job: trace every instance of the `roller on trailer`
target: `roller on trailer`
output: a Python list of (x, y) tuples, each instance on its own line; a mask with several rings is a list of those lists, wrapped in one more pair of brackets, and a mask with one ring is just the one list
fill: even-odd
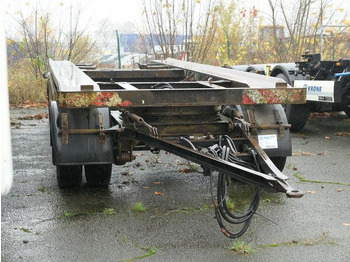
[[(229, 69), (171, 59), (141, 66), (143, 69), (133, 70), (95, 69), (90, 67), (83, 70), (68, 61), (49, 61), (50, 71), (48, 75), (48, 87), (50, 130), (53, 163), (56, 167), (57, 180), (60, 187), (79, 187), (84, 173), (89, 186), (108, 187), (112, 173), (112, 164), (122, 165), (135, 159), (134, 152), (138, 150), (150, 150), (155, 153), (164, 150), (196, 163), (202, 166), (203, 174), (210, 177), (214, 204), (214, 211), (222, 232), (228, 237), (234, 238), (243, 234), (249, 226), (252, 216), (256, 213), (260, 198), (260, 191), (262, 187), (285, 193), (287, 197), (300, 198), (304, 193), (288, 184), (288, 178), (282, 172), (287, 156), (291, 156), (291, 146), (290, 127), (281, 104), (305, 103), (306, 95), (306, 88), (293, 88), (281, 79), (246, 73)], [(250, 200), (244, 210), (231, 210), (228, 203), (237, 197), (237, 189), (246, 187), (251, 189)], [(228, 229), (228, 225), (234, 225), (234, 230)]]

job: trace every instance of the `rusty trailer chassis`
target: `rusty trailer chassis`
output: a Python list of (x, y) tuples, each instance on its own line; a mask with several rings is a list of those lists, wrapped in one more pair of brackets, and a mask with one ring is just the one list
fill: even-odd
[[(169, 59), (145, 66), (140, 70), (83, 70), (67, 61), (50, 61), (50, 73), (48, 79), (48, 89), (50, 120), (50, 133), (53, 156), (53, 162), (57, 168), (57, 178), (59, 186), (64, 187), (76, 186), (80, 184), (83, 165), (88, 184), (92, 186), (108, 186), (111, 173), (111, 164), (121, 165), (134, 159), (133, 150), (147, 150), (154, 152), (164, 150), (177, 155), (202, 166), (204, 175), (213, 176), (213, 171), (219, 172), (217, 200), (215, 207), (215, 213), (222, 231), (227, 237), (238, 237), (246, 230), (257, 207), (260, 187), (267, 187), (295, 198), (301, 197), (303, 193), (289, 185), (287, 178), (282, 172), (286, 157), (291, 154), (290, 128), (280, 104), (305, 103), (306, 90), (302, 88), (291, 88), (283, 80), (205, 65)], [(226, 207), (228, 179), (252, 185), (256, 188), (256, 193), (246, 213), (237, 218)], [(231, 223), (244, 223), (243, 228), (237, 233), (230, 233), (224, 225), (221, 218)]]

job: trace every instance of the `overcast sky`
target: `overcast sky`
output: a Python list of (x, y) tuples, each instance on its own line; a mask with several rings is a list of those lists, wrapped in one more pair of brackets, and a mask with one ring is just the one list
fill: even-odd
[[(131, 21), (137, 23), (141, 23), (142, 9), (142, 0), (86, 0), (82, 2), (86, 4), (88, 13), (91, 13), (95, 18), (99, 18), (108, 17), (114, 22), (118, 23), (122, 23), (127, 21)], [(255, 0), (243, 1), (239, 0), (241, 1), (237, 1), (241, 8), (246, 8), (248, 9), (254, 6), (262, 12), (269, 12), (270, 10), (268, 0)], [(350, 0), (326, 0), (333, 4), (333, 8), (339, 8), (343, 7), (345, 10), (349, 10), (350, 6)], [(287, 5), (290, 3), (295, 3), (297, 0), (283, 0), (283, 3)], [(69, 3), (71, 0), (52, 0), (55, 1), (59, 1)], [(207, 0), (202, 0), (200, 1), (204, 2)]]
[[(79, 8), (83, 8), (83, 19), (91, 24), (95, 24), (106, 18), (108, 18), (114, 25), (121, 25), (127, 22), (131, 22), (138, 26), (142, 23), (142, 4), (143, 0), (8, 0), (8, 13), (15, 14), (17, 10), (31, 9), (29, 7), (34, 6), (38, 3), (41, 8), (45, 9), (49, 8), (54, 11), (61, 10), (63, 6), (68, 8), (71, 4), (75, 5), (79, 5)], [(250, 0), (248, 5), (252, 7), (254, 0)], [(263, 0), (259, 1), (267, 4), (267, 0)], [(202, 2), (206, 2), (206, 0), (201, 0)], [(263, 8), (264, 5), (259, 4)]]
[[(30, 9), (29, 6), (33, 6), (38, 3), (40, 7), (44, 9), (47, 7), (54, 12), (58, 12), (59, 10), (63, 10), (63, 7), (69, 8), (71, 5), (75, 6), (80, 5), (76, 8), (84, 8), (82, 11), (82, 21), (86, 21), (91, 26), (97, 25), (103, 19), (108, 18), (116, 29), (121, 29), (126, 22), (133, 22), (138, 30), (142, 27), (142, 4), (143, 0), (8, 0), (8, 13), (15, 14), (17, 9)], [(260, 11), (260, 15), (269, 11), (269, 7), (268, 0), (250, 0), (248, 1), (238, 1), (240, 8), (244, 8), (248, 10), (254, 6)], [(338, 9), (342, 7), (346, 10), (350, 10), (350, 0), (326, 0), (333, 2), (333, 7)], [(288, 3), (290, 8), (294, 7), (289, 3), (295, 3), (297, 0), (283, 0), (283, 4), (288, 5)], [(70, 12), (61, 12), (65, 15)], [(202, 2), (206, 2), (208, 0), (199, 0)], [(264, 23), (268, 24), (268, 20)]]
[(126, 22), (132, 22), (136, 24), (140, 24), (142, 15), (142, 0), (124, 0), (120, 1), (114, 0), (85, 0), (87, 13), (88, 14), (90, 13), (94, 20), (98, 21), (103, 18), (109, 18), (113, 24), (122, 24)]

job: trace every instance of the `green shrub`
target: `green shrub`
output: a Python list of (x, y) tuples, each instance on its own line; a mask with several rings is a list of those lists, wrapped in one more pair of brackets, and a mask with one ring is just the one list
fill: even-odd
[(36, 78), (31, 70), (31, 66), (28, 59), (23, 59), (8, 67), (8, 79), (9, 99), (11, 104), (22, 104), (27, 103), (31, 104), (38, 103), (43, 103), (47, 102), (46, 93), (46, 80), (42, 77)]

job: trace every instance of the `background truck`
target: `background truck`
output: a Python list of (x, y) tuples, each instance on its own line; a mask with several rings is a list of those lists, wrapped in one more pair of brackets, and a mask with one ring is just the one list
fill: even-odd
[(288, 121), (292, 126), (291, 131), (297, 131), (303, 128), (307, 121), (310, 111), (322, 112), (323, 111), (344, 111), (350, 117), (350, 58), (341, 59), (338, 61), (326, 61), (321, 59), (321, 53), (311, 54), (307, 52), (302, 56), (303, 60), (293, 63), (268, 64), (264, 64), (241, 66), (231, 66), (230, 68), (267, 75), (280, 78), (284, 80), (294, 87), (305, 87), (307, 90), (307, 103), (302, 105), (285, 105), (285, 110)]
[[(293, 88), (281, 79), (246, 73), (218, 67), (168, 59), (164, 61), (142, 66), (143, 69), (131, 70), (97, 69), (86, 67), (84, 71), (68, 61), (50, 61), (50, 72), (48, 76), (48, 86), (50, 133), (53, 163), (56, 167), (57, 180), (60, 187), (76, 187), (80, 185), (84, 172), (88, 186), (100, 186), (107, 187), (111, 178), (112, 164), (122, 165), (135, 159), (133, 152), (137, 150), (149, 150), (155, 153), (164, 150), (196, 163), (203, 167), (203, 174), (216, 181), (211, 190), (214, 202), (216, 216), (222, 232), (228, 237), (234, 238), (243, 234), (249, 225), (250, 221), (258, 206), (260, 198), (260, 187), (267, 187), (279, 192), (283, 192), (289, 197), (299, 198), (304, 194), (290, 185), (282, 172), (287, 156), (291, 155), (290, 125), (280, 104), (305, 103), (306, 88)], [(243, 211), (232, 211), (228, 206), (228, 199), (235, 199), (235, 190), (243, 185), (252, 186), (251, 200)], [(230, 224), (243, 224), (242, 228), (232, 233), (223, 222)]]

